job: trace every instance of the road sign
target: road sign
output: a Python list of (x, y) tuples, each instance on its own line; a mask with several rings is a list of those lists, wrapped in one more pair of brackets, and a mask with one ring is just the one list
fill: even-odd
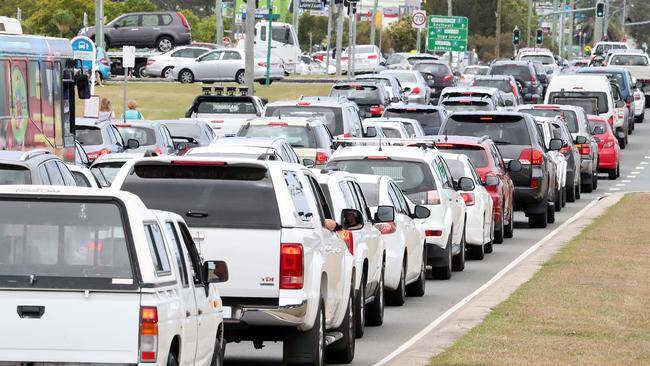
[(427, 49), (430, 51), (445, 51), (464, 52), (467, 48), (468, 24), (468, 18), (464, 17), (444, 16), (432, 15), (428, 17), (428, 36)]
[(323, 4), (321, 0), (302, 0), (298, 3), (301, 9), (314, 10), (319, 10), (323, 9)]
[(564, 7), (565, 12), (565, 16), (570, 16), (570, 13), (572, 9), (571, 5), (565, 5), (565, 9)]
[(74, 59), (78, 59), (84, 61), (93, 61), (96, 56), (96, 50), (94, 42), (90, 38), (83, 36), (79, 36), (71, 39), (71, 46), (73, 51), (73, 55)]
[(426, 23), (427, 19), (426, 15), (426, 11), (421, 10), (417, 10), (413, 12), (411, 19), (412, 23), (412, 27), (418, 29), (422, 29), (426, 28)]
[(135, 46), (123, 46), (123, 53), (122, 66), (125, 68), (133, 68), (135, 65)]

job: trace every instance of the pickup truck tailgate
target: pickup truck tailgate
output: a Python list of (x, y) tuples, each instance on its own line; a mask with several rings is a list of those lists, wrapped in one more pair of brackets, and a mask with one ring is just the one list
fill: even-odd
[(95, 363), (137, 363), (138, 358), (140, 293), (127, 293), (109, 292), (91, 292), (87, 295), (82, 291), (75, 292), (55, 291), (26, 291), (0, 290), (0, 323), (3, 329), (0, 333), (0, 349), (1, 361), (16, 362), (72, 362)]

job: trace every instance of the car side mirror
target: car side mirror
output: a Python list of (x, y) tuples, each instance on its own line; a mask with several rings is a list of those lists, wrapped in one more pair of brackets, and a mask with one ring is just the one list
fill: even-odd
[(498, 177), (489, 175), (491, 176), (485, 176), (484, 186), (496, 186), (499, 184), (499, 180)]
[(203, 277), (206, 284), (213, 283), (222, 283), (228, 281), (229, 276), (228, 273), (228, 267), (225, 261), (207, 261), (203, 263)]
[(515, 159), (514, 160), (510, 160), (507, 167), (508, 169), (508, 171), (516, 173), (516, 172), (520, 172), (523, 168), (523, 167), (520, 161)]
[(621, 108), (625, 106), (625, 102), (620, 100), (618, 100), (617, 102), (616, 100), (615, 107), (617, 108)]
[(398, 97), (392, 97), (391, 100), (392, 103), (396, 103), (400, 102), (400, 98)]
[(188, 144), (186, 143), (179, 143), (176, 145), (176, 149), (179, 153), (184, 151), (188, 148)]
[(431, 213), (429, 209), (425, 207), (420, 205), (416, 205), (414, 209), (414, 213), (411, 216), (412, 218), (417, 219), (425, 219), (429, 217)]
[(376, 127), (367, 127), (366, 132), (366, 137), (369, 138), (373, 138), (377, 137), (377, 131)]
[(553, 138), (555, 139), (551, 139), (549, 143), (549, 150), (554, 151), (558, 151), (562, 148), (563, 144), (563, 142), (561, 139)]
[(134, 139), (128, 139), (127, 142), (127, 148), (130, 149), (136, 149), (140, 147), (140, 144), (138, 140)]
[(508, 107), (510, 107), (514, 105), (513, 101), (509, 99), (507, 99), (504, 101), (504, 105)]
[(411, 91), (411, 88), (410, 87), (406, 87), (402, 90), (406, 93), (407, 93)]
[(458, 181), (457, 190), (466, 191), (473, 191), (475, 187), (475, 183), (474, 182), (471, 178), (467, 177), (461, 177)]
[(546, 69), (546, 74), (550, 75), (553, 74), (553, 70), (551, 69), (547, 70)]
[(395, 218), (395, 210), (393, 206), (383, 205), (385, 206), (378, 206), (377, 210), (374, 217), (374, 222), (377, 223), (382, 223), (393, 222)]
[(644, 82), (643, 82), (639, 80), (638, 79), (635, 83), (635, 88), (640, 89), (642, 89), (644, 86)]
[(121, 27), (120, 26), (119, 23), (114, 23), (113, 26), (113, 28), (117, 29)]
[(458, 77), (462, 76), (460, 75), (462, 74), (458, 71), (454, 71), (453, 74), (453, 76)]
[(341, 225), (344, 230), (350, 230), (352, 231), (361, 229), (364, 225), (363, 215), (359, 210), (353, 209), (343, 209), (341, 215)]
[(587, 138), (584, 136), (577, 136), (575, 139), (575, 144), (586, 144), (587, 142)]
[(596, 136), (594, 136), (594, 139), (596, 143), (601, 142), (600, 138), (599, 138)]
[(303, 159), (303, 165), (309, 168), (313, 168), (315, 165), (315, 161), (312, 159), (310, 159), (306, 158), (308, 159)]

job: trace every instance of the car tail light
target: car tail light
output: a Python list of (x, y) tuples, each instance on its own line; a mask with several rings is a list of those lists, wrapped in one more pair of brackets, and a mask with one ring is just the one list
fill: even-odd
[(354, 240), (352, 231), (346, 230), (342, 230), (337, 232), (337, 233), (341, 239), (345, 242), (351, 254), (354, 254)]
[(395, 232), (396, 230), (396, 224), (393, 222), (388, 222), (386, 223), (379, 223), (375, 224), (375, 227), (379, 230), (381, 234), (391, 234)]
[(306, 101), (301, 101), (297, 103), (297, 106), (310, 106), (311, 104), (310, 102)]
[(569, 154), (571, 152), (571, 148), (570, 145), (566, 145), (568, 146), (563, 146), (560, 150), (561, 153), (565, 154)]
[(520, 162), (524, 164), (538, 165), (542, 165), (544, 160), (543, 159), (543, 155), (541, 151), (537, 149), (532, 148), (528, 148), (521, 151), (519, 158)]
[(141, 307), (140, 320), (140, 348), (139, 350), (141, 362), (151, 363), (156, 362), (157, 358), (158, 328), (158, 316), (156, 307)]
[(341, 56), (341, 60), (348, 60), (348, 56)]
[(614, 115), (610, 116), (608, 120), (611, 127), (612, 125), (613, 127), (613, 121), (614, 123), (613, 116)]
[(129, 124), (115, 124), (114, 126), (118, 128), (129, 128), (132, 126)]
[(532, 178), (530, 184), (530, 188), (537, 188), (539, 185), (539, 183), (537, 179), (536, 178)]
[(634, 98), (635, 102), (637, 100), (641, 100), (641, 96), (637, 94), (634, 95)]
[(164, 155), (164, 152), (162, 148), (161, 147), (157, 147), (154, 149), (154, 153), (158, 154), (158, 156), (160, 156)]
[(147, 58), (147, 65), (151, 65), (155, 63), (155, 59), (153, 59), (149, 58), (148, 60)]
[(517, 88), (515, 84), (511, 84), (511, 88), (513, 95), (517, 96), (518, 95), (518, 91)]
[(414, 87), (416, 88), (413, 88), (410, 94), (420, 95), (419, 94), (421, 93), (421, 89), (418, 87)]
[(351, 138), (352, 136), (352, 134), (350, 133), (344, 133), (343, 136), (345, 138)]
[(603, 148), (613, 148), (615, 145), (615, 141), (616, 141), (613, 137), (609, 136), (605, 141), (603, 145)]
[[(110, 65), (109, 64), (109, 63), (108, 59), (104, 57), (99, 60), (100, 63), (106, 66)], [(156, 61), (152, 61), (152, 63), (154, 62)]]
[(224, 123), (224, 120), (212, 120), (209, 122), (214, 123)]
[(431, 205), (439, 205), (440, 203), (440, 198), (439, 194), (437, 190), (433, 190), (431, 191), (427, 191), (426, 194), (426, 199), (424, 204)]
[(104, 148), (100, 150), (95, 152), (87, 153), (88, 160), (91, 162), (104, 155), (109, 154), (112, 152), (109, 148)]
[(303, 252), (303, 248), (302, 244), (292, 243), (281, 243), (280, 264), (280, 289), (302, 289), (304, 280)]
[(266, 67), (267, 65), (267, 63), (262, 61), (261, 61), (256, 64), (261, 67)]
[(376, 55), (370, 55), (366, 58), (371, 59), (378, 59), (378, 56)]
[(451, 81), (453, 79), (453, 75), (451, 74), (449, 74), (443, 77), (443, 81)]
[(384, 111), (384, 107), (382, 106), (373, 106), (369, 108), (369, 110), (372, 116), (379, 116), (383, 115)]
[(181, 12), (177, 12), (177, 14), (181, 20), (183, 26), (189, 30), (190, 28), (190, 26), (186, 18)]
[(315, 159), (317, 164), (320, 165), (327, 163), (327, 162), (329, 158), (325, 153), (321, 152), (316, 152), (316, 156)]
[(267, 124), (268, 126), (283, 127), (288, 126), (288, 124), (287, 122), (283, 122), (279, 121), (277, 122), (271, 122)]
[(430, 237), (438, 237), (442, 236), (442, 230), (425, 230), (425, 236)]
[(625, 101), (626, 107), (630, 108), (628, 107), (630, 107), (632, 102), (630, 101)]
[(172, 160), (171, 163), (175, 165), (179, 165), (208, 166), (216, 166), (214, 165), (220, 166), (227, 165), (227, 163), (225, 162), (213, 161), (202, 161), (180, 160)]
[(534, 88), (536, 86), (538, 81), (537, 80), (536, 76), (533, 74), (531, 77), (531, 84)]
[(589, 144), (580, 144), (575, 146), (578, 148), (580, 154), (583, 155), (588, 155), (592, 152), (591, 151)]
[(466, 206), (472, 206), (475, 204), (475, 200), (474, 193), (468, 192), (466, 193), (464, 192), (460, 194), (465, 202)]

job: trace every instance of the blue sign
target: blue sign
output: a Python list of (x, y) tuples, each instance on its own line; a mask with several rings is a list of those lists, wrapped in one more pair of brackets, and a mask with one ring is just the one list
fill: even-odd
[(96, 56), (96, 49), (95, 45), (93, 41), (87, 37), (82, 36), (78, 36), (71, 40), (71, 44), (73, 52), (73, 58), (85, 61), (93, 61)]
[(570, 11), (571, 13), (572, 7), (569, 5), (565, 5), (565, 14), (566, 16), (570, 16)]

